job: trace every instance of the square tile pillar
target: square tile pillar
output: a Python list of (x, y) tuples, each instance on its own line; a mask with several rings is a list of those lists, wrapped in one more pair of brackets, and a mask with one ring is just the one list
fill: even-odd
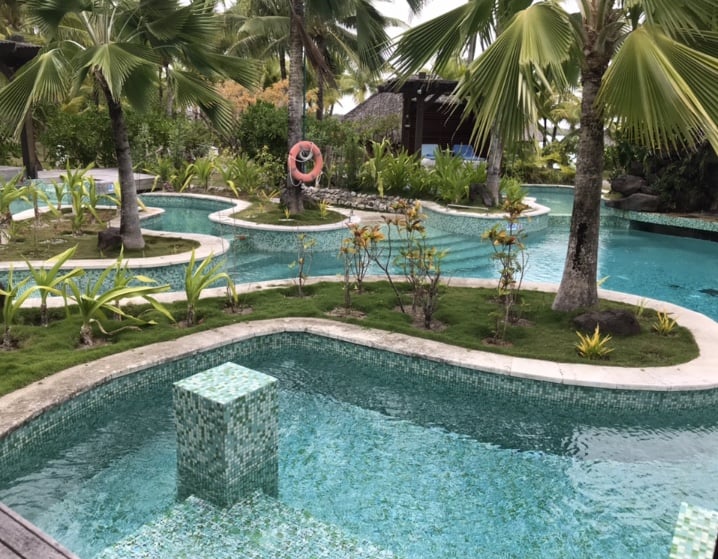
[(683, 502), (680, 508), (670, 549), (669, 559), (715, 559), (718, 555), (718, 516), (718, 512), (702, 508)]
[(277, 382), (275, 378), (232, 363), (226, 363), (175, 383), (173, 387), (174, 410), (177, 433), (178, 496), (182, 500), (191, 494), (220, 506), (229, 507), (246, 496), (258, 490), (272, 496), (278, 496), (278, 403)]

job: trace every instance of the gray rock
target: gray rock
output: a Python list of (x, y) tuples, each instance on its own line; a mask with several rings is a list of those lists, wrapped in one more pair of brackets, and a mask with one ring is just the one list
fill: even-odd
[(592, 311), (578, 316), (573, 319), (573, 324), (576, 329), (585, 333), (594, 333), (597, 324), (601, 334), (608, 334), (622, 336), (638, 335), (641, 331), (641, 327), (636, 317), (632, 312), (625, 310), (608, 310), (604, 311)]
[(642, 177), (631, 175), (622, 175), (611, 180), (611, 189), (615, 192), (617, 192), (627, 197), (640, 192), (644, 192), (648, 185), (646, 180)]
[(655, 212), (659, 210), (660, 204), (660, 197), (655, 195), (641, 193), (637, 193), (627, 197), (615, 200), (606, 200), (605, 203), (606, 206), (624, 210), (648, 212)]
[(102, 231), (98, 232), (98, 250), (102, 253), (109, 249), (119, 249), (122, 245), (122, 238), (120, 234), (120, 229), (115, 227), (110, 227)]

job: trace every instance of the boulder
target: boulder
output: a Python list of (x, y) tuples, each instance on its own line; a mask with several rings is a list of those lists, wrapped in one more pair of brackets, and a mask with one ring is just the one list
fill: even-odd
[(120, 234), (120, 229), (116, 227), (110, 227), (102, 231), (98, 232), (98, 248), (101, 253), (103, 253), (107, 250), (119, 249), (122, 245), (122, 238)]
[(594, 333), (597, 324), (601, 334), (608, 334), (622, 336), (638, 335), (641, 331), (640, 325), (636, 317), (632, 312), (625, 310), (607, 310), (605, 311), (592, 311), (578, 316), (573, 319), (573, 324), (576, 329), (585, 333)]
[(606, 200), (604, 205), (618, 209), (643, 212), (655, 212), (659, 210), (660, 204), (660, 197), (655, 195), (641, 193), (637, 193), (624, 198), (613, 200)]
[(611, 181), (611, 189), (615, 192), (619, 193), (626, 197), (627, 197), (640, 192), (644, 192), (648, 185), (647, 181), (643, 177), (632, 175), (622, 175), (615, 178)]

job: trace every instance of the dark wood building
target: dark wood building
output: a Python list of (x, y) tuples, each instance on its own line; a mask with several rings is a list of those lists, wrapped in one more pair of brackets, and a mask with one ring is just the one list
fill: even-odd
[(401, 128), (401, 145), (412, 153), (421, 152), (422, 145), (437, 145), (442, 149), (451, 148), (457, 145), (472, 145), (471, 139), (473, 123), (472, 119), (463, 117), (464, 107), (453, 94), (458, 82), (453, 80), (445, 80), (421, 74), (403, 79), (392, 79), (379, 87), (379, 92), (391, 92), (402, 96)]
[[(0, 40), (0, 71), (6, 77), (8, 81), (12, 79), (18, 70), (37, 55), (41, 47), (37, 45), (13, 40)], [(36, 178), (40, 165), (36, 153), (32, 123), (32, 118), (29, 113), (22, 128), (21, 140), (23, 163), (27, 178)]]

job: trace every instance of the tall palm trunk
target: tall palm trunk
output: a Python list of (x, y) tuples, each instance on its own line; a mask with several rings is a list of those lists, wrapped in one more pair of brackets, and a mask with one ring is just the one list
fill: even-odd
[[(293, 145), (302, 140), (302, 124), (304, 100), (303, 49), (301, 30), (304, 20), (304, 0), (291, 0), (289, 52), (288, 117), (288, 152)], [(295, 185), (289, 173), (287, 173), (287, 181), (281, 197), (282, 201), (292, 214), (297, 214), (303, 212), (302, 185)]]
[(140, 227), (138, 200), (133, 171), (131, 152), (123, 110), (120, 102), (114, 99), (103, 77), (99, 76), (98, 81), (107, 101), (111, 123), (118, 166), (118, 175), (121, 192), (121, 208), (120, 231), (124, 248), (130, 250), (140, 250), (144, 248), (145, 244)]
[(503, 142), (501, 137), (497, 130), (497, 126), (493, 126), (491, 132), (490, 143), (487, 162), (486, 188), (488, 193), (491, 198), (491, 206), (494, 207), (499, 204), (500, 194), (499, 190), (500, 186), (500, 179), (501, 165), (503, 153)]
[(569, 311), (593, 306), (598, 302), (597, 287), (597, 271), (602, 180), (604, 149), (604, 123), (603, 118), (596, 106), (596, 97), (608, 64), (608, 58), (595, 49), (587, 54), (582, 73), (582, 95), (581, 114), (574, 200), (567, 253), (562, 278), (552, 309), (560, 311)]

